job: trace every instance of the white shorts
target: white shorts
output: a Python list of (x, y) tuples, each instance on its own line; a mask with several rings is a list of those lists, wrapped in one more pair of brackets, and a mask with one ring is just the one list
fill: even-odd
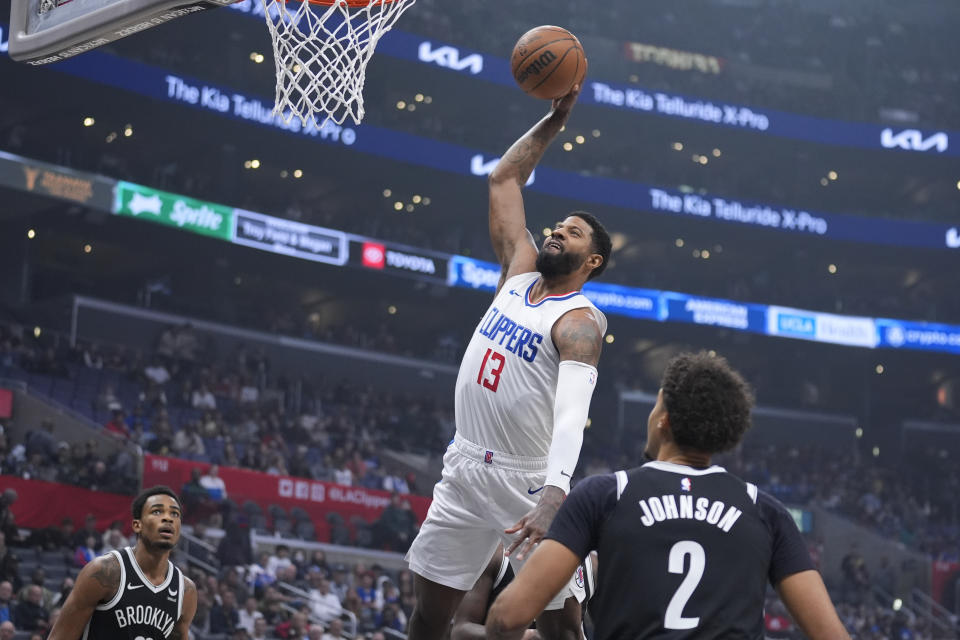
[[(443, 458), (444, 466), (441, 481), (435, 485), (432, 502), (427, 515), (406, 557), (411, 570), (427, 579), (455, 589), (466, 591), (472, 589), (500, 542), (506, 549), (514, 540), (504, 532), (537, 505), (546, 475), (546, 458), (524, 458), (487, 450), (457, 435)], [(583, 581), (575, 578), (551, 601), (546, 610), (561, 609), (567, 597), (576, 597), (581, 603), (584, 598)], [(509, 558), (516, 574), (523, 563)]]

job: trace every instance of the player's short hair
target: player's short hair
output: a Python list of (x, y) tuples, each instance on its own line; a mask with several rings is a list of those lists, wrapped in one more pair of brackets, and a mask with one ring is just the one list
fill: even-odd
[(583, 211), (574, 211), (568, 215), (578, 217), (585, 221), (591, 228), (592, 232), (592, 248), (593, 252), (599, 254), (603, 260), (600, 266), (596, 267), (591, 273), (587, 279), (590, 280), (601, 275), (607, 267), (612, 249), (612, 242), (608, 232), (599, 220), (591, 214)]
[(180, 499), (173, 489), (164, 485), (158, 485), (143, 490), (134, 500), (132, 504), (132, 514), (134, 519), (141, 519), (144, 506), (148, 498), (155, 495), (167, 495), (175, 499), (182, 512), (182, 504)]
[(754, 403), (753, 393), (744, 379), (724, 358), (701, 351), (697, 353), (682, 353), (671, 360), (666, 367), (661, 385), (673, 440), (678, 446), (710, 454), (720, 453), (736, 446), (751, 425), (750, 413)]

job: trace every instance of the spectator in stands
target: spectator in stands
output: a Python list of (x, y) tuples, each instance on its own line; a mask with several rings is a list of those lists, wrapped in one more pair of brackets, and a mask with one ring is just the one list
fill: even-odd
[(100, 549), (102, 553), (106, 553), (112, 550), (118, 550), (128, 546), (128, 541), (122, 530), (123, 525), (121, 521), (113, 521), (107, 531), (103, 533)]
[(199, 431), (199, 426), (195, 421), (191, 421), (182, 429), (176, 432), (173, 439), (172, 448), (178, 457), (196, 460), (202, 458), (206, 452), (204, 443)]
[(280, 544), (276, 546), (274, 554), (270, 555), (266, 568), (267, 572), (278, 578), (279, 569), (293, 565), (292, 560), (290, 557), (290, 551), (287, 545)]
[(409, 548), (417, 529), (416, 517), (411, 508), (409, 502), (401, 500), (399, 494), (393, 493), (390, 503), (381, 514), (380, 518), (373, 524), (374, 547), (403, 552)]
[(290, 619), (277, 625), (275, 631), (278, 636), (286, 640), (308, 640), (308, 616), (300, 610), (291, 615)]
[(341, 602), (345, 599), (350, 587), (348, 580), (346, 567), (342, 564), (337, 564), (333, 566), (332, 577), (330, 581), (330, 589), (338, 598)]
[(206, 490), (211, 499), (215, 502), (219, 502), (226, 498), (228, 494), (223, 479), (218, 476), (219, 466), (214, 464), (210, 466), (206, 474), (200, 477), (200, 485)]
[(355, 590), (363, 605), (370, 608), (379, 610), (383, 602), (379, 602), (378, 593), (374, 581), (374, 576), (372, 572), (368, 571), (363, 574), (361, 578), (361, 583), (357, 586)]
[(205, 384), (194, 390), (191, 397), (191, 405), (194, 409), (203, 410), (215, 410), (217, 407), (216, 400), (214, 396)]
[(9, 621), (12, 617), (13, 593), (13, 586), (11, 582), (5, 580), (0, 583), (0, 623)]
[(59, 616), (60, 608), (66, 601), (75, 584), (74, 578), (68, 575), (63, 579), (59, 593), (55, 594), (52, 604), (53, 608), (51, 615), (50, 627), (52, 628), (53, 624), (53, 617), (55, 613)]
[(107, 433), (118, 438), (129, 439), (131, 435), (130, 431), (126, 423), (126, 417), (122, 408), (113, 410), (111, 419), (105, 425), (105, 429)]
[(255, 636), (255, 624), (257, 620), (263, 620), (263, 615), (258, 609), (258, 602), (256, 598), (252, 596), (246, 599), (244, 607), (238, 611), (238, 621), (237, 626), (247, 630), (253, 636)]
[(112, 491), (117, 485), (118, 479), (110, 474), (104, 461), (98, 459), (81, 477), (81, 484), (90, 490), (99, 491)]
[(43, 463), (49, 463), (54, 461), (56, 456), (56, 442), (53, 435), (54, 431), (54, 423), (50, 420), (46, 419), (41, 422), (40, 429), (33, 429), (28, 432), (24, 439), (24, 443), (27, 457), (31, 458), (36, 455), (40, 455)]
[(18, 500), (18, 494), (13, 488), (6, 488), (0, 496), (0, 533), (3, 534), (6, 545), (17, 546), (22, 542), (12, 509), (12, 505)]
[(73, 560), (75, 566), (80, 567), (84, 566), (98, 556), (94, 548), (97, 543), (95, 536), (88, 536), (84, 545), (78, 546), (75, 551)]
[(236, 605), (236, 597), (233, 591), (228, 589), (222, 589), (220, 595), (221, 601), (213, 605), (210, 612), (210, 622), (209, 627), (210, 633), (217, 634), (232, 634), (239, 625), (239, 612)]
[(394, 603), (384, 605), (383, 610), (376, 616), (376, 623), (378, 627), (392, 629), (399, 632), (403, 632), (406, 627), (406, 618), (400, 610), (399, 604)]
[(865, 560), (859, 552), (859, 546), (855, 541), (851, 546), (849, 551), (843, 558), (841, 562), (841, 571), (843, 576), (842, 593), (842, 599), (855, 604), (859, 604), (865, 601), (865, 597), (870, 585)]
[(17, 630), (13, 622), (9, 621), (5, 621), (0, 624), (0, 640), (13, 640), (17, 632)]
[(49, 611), (43, 607), (43, 592), (40, 586), (33, 584), (27, 587), (26, 599), (17, 603), (14, 610), (13, 623), (19, 629), (27, 631), (39, 630), (43, 631), (47, 630)]
[(327, 629), (322, 638), (322, 640), (340, 640), (343, 636), (343, 624), (341, 618), (332, 618), (327, 625)]
[(383, 478), (383, 490), (389, 491), (394, 493), (409, 494), (410, 490), (405, 480), (398, 474), (397, 474), (392, 471)]
[(149, 365), (144, 368), (143, 373), (145, 378), (151, 383), (162, 386), (169, 382), (171, 378), (170, 374), (162, 360), (159, 356), (155, 356)]
[(276, 576), (268, 571), (270, 554), (266, 552), (261, 552), (256, 563), (251, 563), (246, 572), (247, 583), (259, 593), (265, 587), (272, 584), (276, 581)]
[(321, 548), (313, 551), (309, 562), (308, 571), (311, 572), (318, 569), (324, 576), (331, 576), (331, 568), (327, 562), (325, 552)]
[(39, 589), (41, 596), (41, 603), (44, 608), (49, 611), (53, 606), (56, 595), (53, 591), (45, 587), (46, 573), (44, 568), (37, 566), (31, 574), (31, 583), (20, 590), (18, 598), (21, 602), (29, 599), (30, 589), (35, 586)]
[(341, 452), (340, 454), (334, 457), (333, 468), (333, 481), (337, 484), (348, 486), (353, 486), (353, 475), (352, 473), (345, 463)]
[(334, 618), (342, 614), (342, 605), (340, 600), (337, 595), (331, 592), (329, 581), (319, 572), (313, 572), (310, 577), (311, 587), (309, 591), (312, 610), (315, 618), (327, 623)]
[(255, 619), (252, 632), (251, 633), (251, 640), (268, 640), (267, 629), (268, 631), (268, 625), (262, 613), (260, 617)]
[(323, 635), (325, 631), (323, 625), (315, 623), (310, 625), (308, 631), (308, 640), (322, 640)]
[(191, 476), (189, 481), (183, 485), (180, 493), (186, 512), (192, 515), (202, 510), (206, 512), (210, 499), (208, 492), (201, 483), (202, 470), (198, 467), (191, 468)]
[[(89, 513), (85, 516), (84, 527), (73, 534), (71, 549), (75, 549), (86, 544), (88, 538), (92, 536), (99, 540), (101, 537), (97, 530), (96, 523), (96, 515)], [(96, 545), (95, 550), (99, 550), (99, 545)]]
[(19, 575), (19, 557), (9, 549), (5, 549), (4, 554), (0, 560), (0, 581), (9, 581), (16, 592), (23, 583)]
[(267, 586), (264, 590), (261, 607), (265, 620), (268, 625), (275, 625), (287, 617), (283, 605), (288, 599), (273, 586)]

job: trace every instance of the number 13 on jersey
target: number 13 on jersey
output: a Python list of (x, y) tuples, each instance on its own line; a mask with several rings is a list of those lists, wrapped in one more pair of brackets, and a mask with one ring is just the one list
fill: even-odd
[(503, 355), (488, 348), (483, 358), (479, 373), (478, 372), (477, 383), (490, 390), (496, 392), (498, 388), (501, 374), (504, 368), (506, 360)]

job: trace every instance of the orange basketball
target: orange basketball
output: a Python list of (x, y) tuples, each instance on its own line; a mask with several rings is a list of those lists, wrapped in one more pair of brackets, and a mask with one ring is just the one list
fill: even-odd
[(567, 95), (575, 83), (582, 82), (586, 71), (586, 58), (580, 42), (571, 32), (556, 26), (539, 26), (529, 31), (520, 38), (513, 50), (511, 58), (511, 67), (514, 78), (523, 91), (537, 98), (546, 99), (554, 99)]

